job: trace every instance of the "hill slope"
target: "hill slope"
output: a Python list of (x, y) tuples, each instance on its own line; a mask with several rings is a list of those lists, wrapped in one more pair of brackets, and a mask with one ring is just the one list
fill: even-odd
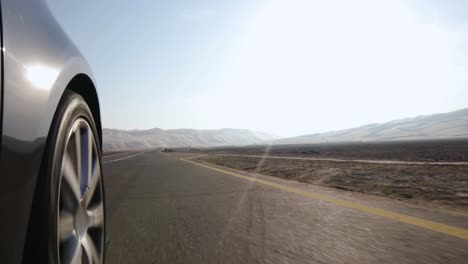
[(167, 130), (156, 128), (146, 130), (131, 130), (103, 129), (103, 136), (104, 140), (103, 147), (104, 150), (119, 150), (140, 149), (160, 147), (179, 147), (196, 146), (201, 147), (255, 144), (273, 140), (274, 137), (265, 133), (258, 132), (242, 129), (197, 130), (191, 129), (173, 129)]
[(468, 108), (447, 113), (422, 116), (397, 120), (379, 124), (371, 124), (359, 127), (342, 130), (280, 139), (273, 142), (276, 144), (302, 144), (328, 142), (376, 141), (407, 140), (439, 139), (446, 138), (468, 138)]

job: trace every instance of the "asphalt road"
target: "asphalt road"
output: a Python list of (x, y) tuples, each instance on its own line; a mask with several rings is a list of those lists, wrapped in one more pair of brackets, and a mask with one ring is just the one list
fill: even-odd
[[(334, 197), (355, 203), (413, 216), (422, 221), (428, 220), (468, 230), (468, 215), (417, 207), (383, 198), (351, 193), (268, 177), (259, 177), (263, 182), (273, 182), (275, 186), (240, 178), (181, 160), (176, 155), (153, 152), (143, 153), (125, 153), (104, 158), (104, 167), (106, 190), (107, 232), (108, 240), (106, 262), (111, 263), (425, 263), (468, 263), (468, 240), (462, 238), (355, 209), (288, 191), (292, 189)], [(286, 186), (281, 190), (276, 185)]]

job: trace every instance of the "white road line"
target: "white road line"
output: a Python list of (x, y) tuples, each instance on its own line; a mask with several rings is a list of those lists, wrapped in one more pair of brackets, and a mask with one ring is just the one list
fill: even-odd
[(114, 154), (107, 155), (103, 155), (103, 158), (106, 157), (108, 158), (109, 157), (117, 156), (126, 154), (130, 151), (124, 151), (126, 152), (122, 152)]
[(125, 157), (112, 160), (104, 161), (103, 164), (105, 164), (109, 163), (123, 160), (138, 156), (145, 153), (145, 151), (129, 156)]

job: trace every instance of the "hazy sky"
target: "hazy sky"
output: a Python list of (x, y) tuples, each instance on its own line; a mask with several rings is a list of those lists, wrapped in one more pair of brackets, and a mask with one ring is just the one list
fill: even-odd
[(51, 8), (66, 31), (80, 48), (95, 72), (100, 92), (101, 110), (105, 127), (125, 129), (168, 128), (247, 128), (285, 136), (314, 133), (424, 114), (445, 112), (468, 107), (468, 1), (426, 0), (396, 1), (359, 0), (323, 1), (302, 0), (190, 1), (49, 0)]

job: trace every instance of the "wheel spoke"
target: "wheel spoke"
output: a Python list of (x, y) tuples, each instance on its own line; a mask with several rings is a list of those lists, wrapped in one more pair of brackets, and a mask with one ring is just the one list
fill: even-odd
[[(77, 203), (81, 198), (80, 186), (79, 181), (79, 175), (75, 170), (73, 163), (68, 152), (65, 152), (65, 155), (63, 160), (62, 171), (63, 178), (68, 192), (65, 192), (65, 197), (64, 197), (67, 203), (71, 203), (72, 202)], [(66, 194), (70, 194), (71, 195), (66, 195)]]
[(82, 153), (82, 161), (81, 159), (82, 165), (82, 188), (86, 187), (91, 179), (92, 169), (93, 147), (93, 137), (91, 129), (87, 126), (86, 127), (83, 132), (82, 137), (81, 149)]
[(81, 199), (81, 185), (83, 172), (82, 171), (83, 166), (82, 165), (82, 144), (81, 129), (79, 125), (78, 125), (75, 130), (74, 135), (75, 144), (76, 158), (76, 164), (78, 179), (77, 177), (80, 197)]
[(100, 179), (101, 170), (100, 167), (99, 162), (95, 162), (93, 166), (91, 177), (91, 178), (88, 182), (86, 191), (83, 197), (86, 207), (88, 207), (96, 191), (96, 189), (99, 185)]
[(103, 226), (104, 218), (104, 209), (102, 203), (101, 203), (89, 210), (88, 211), (89, 213), (92, 217), (93, 218), (93, 222), (91, 226), (89, 227), (101, 227)]
[(81, 242), (85, 251), (86, 256), (88, 261), (88, 263), (100, 263), (100, 254), (95, 245), (94, 242), (89, 234), (88, 233), (82, 238)]
[(77, 240), (76, 240), (71, 243), (73, 244), (68, 245), (64, 252), (63, 259), (61, 259), (62, 264), (63, 263), (70, 263), (77, 264), (82, 263), (82, 247), (81, 243)]
[(82, 247), (79, 242), (78, 244), (77, 242), (77, 247), (71, 259), (70, 263), (74, 263), (78, 264), (82, 263)]
[(67, 212), (63, 212), (60, 214), (59, 221), (59, 231), (60, 241), (64, 241), (74, 234), (74, 219), (73, 215)]

